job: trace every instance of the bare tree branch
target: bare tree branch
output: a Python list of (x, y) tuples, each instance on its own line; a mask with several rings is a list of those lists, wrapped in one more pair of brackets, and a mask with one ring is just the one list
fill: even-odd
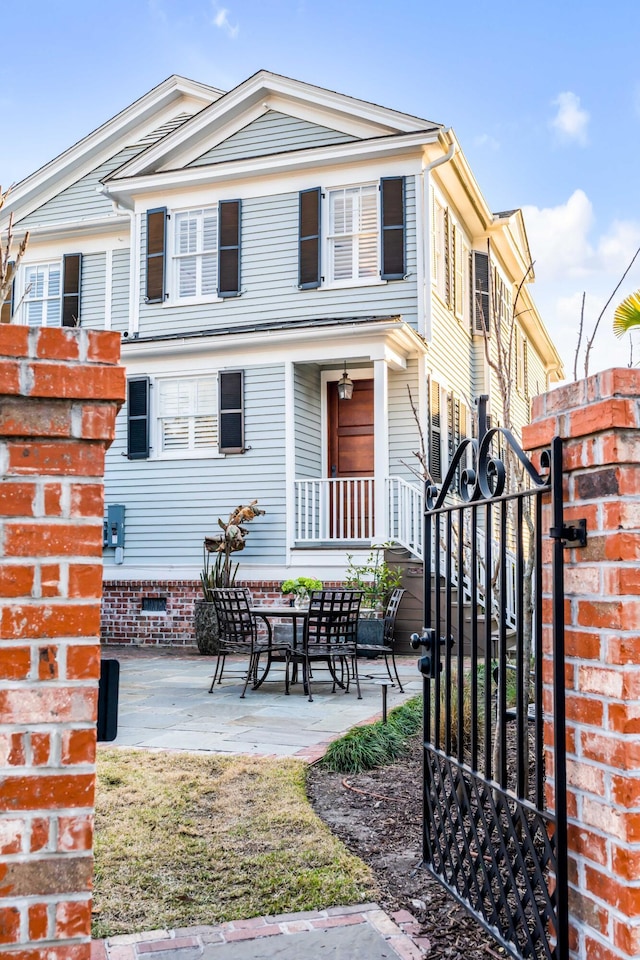
[[(29, 234), (28, 230), (14, 253), (13, 248), (14, 237), (13, 222), (13, 211), (9, 215), (4, 242), (0, 241), (0, 308), (11, 295), (13, 280), (19, 265), (26, 251), (29, 239)], [(0, 186), (0, 211), (4, 205), (9, 194), (11, 188), (3, 192)]]
[(579, 332), (578, 341), (575, 354), (574, 363), (574, 381), (577, 381), (577, 368), (581, 343), (583, 334), (584, 324), (584, 314), (586, 291), (583, 292), (581, 308)]
[(599, 315), (590, 338), (587, 342), (584, 365), (584, 376), (588, 378), (589, 372), (589, 362), (590, 354), (598, 328), (603, 316), (621, 285), (630, 271), (635, 261), (640, 254), (640, 246), (635, 253), (615, 288), (608, 299)]

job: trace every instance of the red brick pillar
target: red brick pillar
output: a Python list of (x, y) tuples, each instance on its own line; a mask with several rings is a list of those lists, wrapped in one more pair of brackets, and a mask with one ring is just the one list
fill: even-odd
[[(528, 450), (541, 449), (556, 434), (564, 438), (565, 522), (586, 517), (589, 541), (585, 548), (565, 550), (565, 671), (567, 723), (567, 797), (569, 816), (569, 870), (572, 955), (590, 960), (640, 957), (640, 429), (640, 370), (614, 369), (557, 389), (534, 400), (532, 424), (523, 433)], [(552, 624), (545, 622), (546, 636)]]
[(104, 453), (113, 438), (116, 413), (124, 398), (124, 371), (118, 364), (120, 349), (119, 334), (70, 329), (42, 329), (0, 325), (0, 950), (7, 957), (86, 960), (90, 951), (92, 846), (101, 581)]

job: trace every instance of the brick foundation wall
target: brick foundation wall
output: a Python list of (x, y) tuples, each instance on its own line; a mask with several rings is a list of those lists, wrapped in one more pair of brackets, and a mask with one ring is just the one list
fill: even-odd
[(102, 571), (103, 468), (105, 451), (113, 438), (116, 413), (124, 398), (124, 370), (119, 367), (120, 335), (63, 329), (37, 329), (0, 325), (0, 662), (0, 947), (5, 957), (42, 960), (88, 960), (90, 953), (91, 887), (97, 691), (100, 653), (98, 641)]
[[(200, 581), (133, 581), (104, 581), (101, 636), (102, 643), (147, 645), (163, 645), (182, 646), (195, 644), (194, 625), (194, 602), (203, 599)], [(244, 581), (238, 580), (235, 585), (249, 587), (256, 603), (282, 603), (286, 601), (280, 590), (280, 581)], [(166, 609), (159, 612), (143, 611), (144, 599), (165, 601)], [(337, 581), (323, 584), (328, 588), (341, 586)]]
[[(108, 581), (104, 583), (101, 636), (103, 643), (146, 645), (163, 645), (182, 646), (195, 644), (194, 625), (194, 602), (202, 599), (202, 589), (199, 581)], [(282, 600), (278, 582), (260, 582), (238, 581), (237, 586), (248, 586), (257, 602)], [(167, 608), (163, 611), (143, 611), (143, 600), (163, 600)]]
[[(592, 960), (617, 960), (640, 957), (640, 370), (614, 369), (557, 389), (533, 401), (533, 423), (523, 431), (526, 448), (539, 451), (557, 434), (564, 438), (565, 523), (585, 516), (589, 530), (586, 548), (565, 550), (565, 676), (567, 724), (567, 798), (569, 817), (569, 871), (572, 956)], [(545, 634), (550, 634), (549, 605), (544, 604)]]

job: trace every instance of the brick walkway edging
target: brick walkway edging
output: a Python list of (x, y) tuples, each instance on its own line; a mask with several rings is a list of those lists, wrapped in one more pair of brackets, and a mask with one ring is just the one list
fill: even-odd
[(217, 926), (198, 926), (168, 930), (162, 929), (148, 932), (110, 937), (105, 940), (94, 940), (91, 944), (91, 960), (162, 960), (163, 954), (181, 949), (190, 960), (202, 953), (205, 947), (280, 935), (288, 935), (358, 924), (367, 923), (387, 942), (401, 960), (422, 960), (430, 948), (427, 939), (419, 936), (420, 926), (408, 911), (399, 911), (390, 917), (375, 902), (347, 907), (334, 907), (319, 911), (310, 911), (226, 922)]

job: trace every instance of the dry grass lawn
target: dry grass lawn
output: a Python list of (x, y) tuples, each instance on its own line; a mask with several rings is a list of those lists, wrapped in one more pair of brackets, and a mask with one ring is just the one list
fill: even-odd
[(376, 890), (369, 867), (348, 852), (310, 808), (305, 791), (305, 765), (298, 761), (99, 749), (96, 809), (94, 933), (96, 937), (197, 924), (213, 924), (227, 920), (361, 902), (375, 898)]

